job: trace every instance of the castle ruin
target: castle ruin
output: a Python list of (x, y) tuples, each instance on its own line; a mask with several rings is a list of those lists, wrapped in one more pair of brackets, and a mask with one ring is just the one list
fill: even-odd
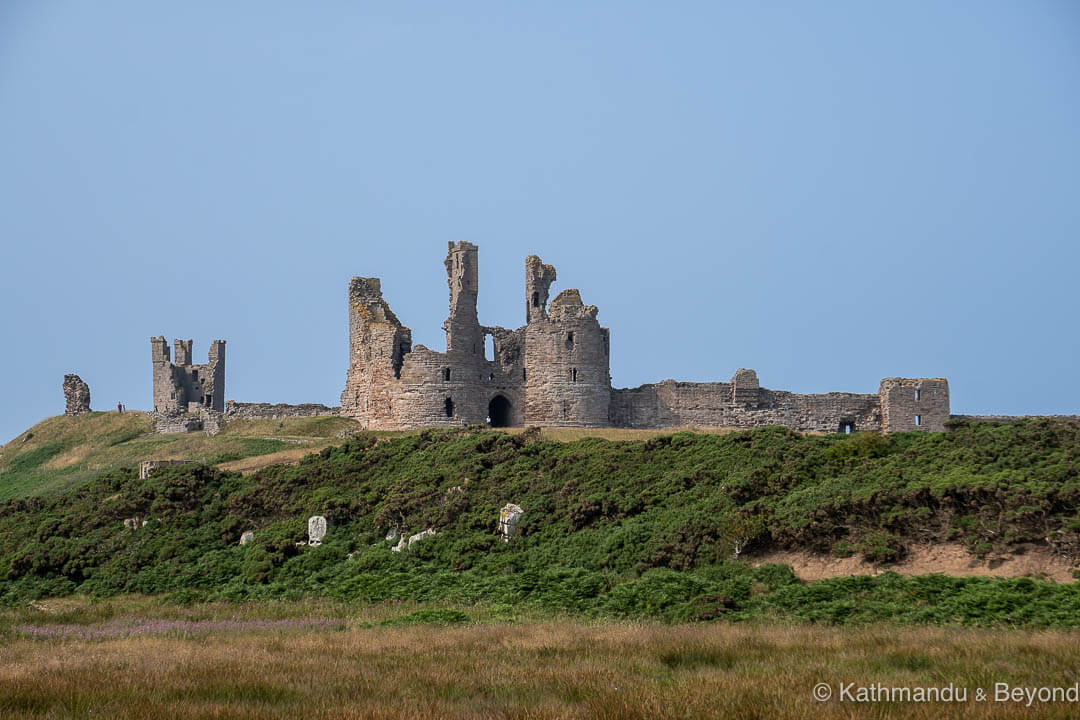
[(192, 340), (174, 339), (175, 359), (170, 359), (170, 351), (164, 336), (151, 338), (153, 378), (153, 409), (156, 432), (183, 432), (201, 429), (214, 433), (219, 428), (225, 407), (225, 340), (214, 340), (209, 350), (208, 362), (204, 364), (192, 364)]
[[(597, 322), (598, 307), (584, 304), (577, 288), (564, 290), (549, 302), (550, 289), (556, 278), (555, 268), (531, 254), (525, 261), (525, 325), (515, 330), (478, 324), (478, 248), (469, 242), (450, 243), (446, 260), (450, 300), (445, 353), (412, 344), (411, 331), (398, 320), (383, 297), (379, 278), (354, 277), (349, 285), (349, 365), (340, 413), (356, 419), (368, 428), (385, 430), (458, 425), (658, 428), (686, 426), (751, 427), (778, 424), (800, 431), (847, 432), (868, 430), (889, 432), (911, 430), (942, 431), (950, 413), (948, 383), (944, 378), (885, 378), (876, 393), (799, 394), (762, 388), (754, 370), (738, 369), (730, 382), (698, 383), (667, 381), (631, 389), (612, 389), (610, 375), (610, 333)], [(485, 358), (486, 338), (491, 337), (495, 357)]]

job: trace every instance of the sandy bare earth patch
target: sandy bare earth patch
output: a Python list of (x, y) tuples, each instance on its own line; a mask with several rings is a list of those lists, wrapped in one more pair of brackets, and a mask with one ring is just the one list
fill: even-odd
[(1040, 576), (1059, 583), (1074, 582), (1073, 566), (1068, 560), (1037, 547), (1021, 552), (1002, 555), (994, 555), (981, 559), (969, 552), (963, 545), (946, 543), (911, 547), (903, 561), (890, 565), (881, 565), (865, 561), (859, 555), (843, 558), (800, 551), (775, 551), (756, 556), (752, 560), (755, 566), (767, 563), (781, 563), (790, 565), (801, 580), (810, 581), (853, 575), (876, 575), (891, 570), (903, 575), (909, 576), (939, 573), (959, 577), (977, 576), (1006, 577)]

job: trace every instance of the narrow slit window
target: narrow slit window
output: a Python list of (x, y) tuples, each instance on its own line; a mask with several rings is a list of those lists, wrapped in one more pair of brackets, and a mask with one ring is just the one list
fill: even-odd
[(446, 398), (444, 402), (444, 409), (446, 417), (450, 418), (454, 416), (454, 404), (451, 398)]
[(921, 394), (919, 389), (915, 389), (914, 394), (914, 400), (917, 402), (921, 401), (920, 400), (920, 396)]
[(571, 381), (576, 383), (578, 375), (578, 371), (576, 368), (572, 368), (574, 369), (571, 369)]
[(915, 425), (917, 426), (921, 426), (921, 415), (917, 414), (915, 416)]
[(539, 294), (536, 290), (532, 294), (532, 307), (539, 307)]
[(444, 381), (450, 381), (451, 377), (451, 368), (444, 368), (442, 372)]
[(522, 373), (523, 381), (526, 380), (526, 372), (527, 372), (525, 368), (523, 368)]

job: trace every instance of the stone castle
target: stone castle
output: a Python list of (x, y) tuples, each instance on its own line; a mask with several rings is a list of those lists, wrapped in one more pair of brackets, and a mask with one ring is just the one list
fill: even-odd
[[(948, 382), (942, 378), (885, 378), (876, 393), (799, 394), (762, 388), (754, 370), (739, 369), (729, 382), (693, 383), (668, 380), (631, 389), (613, 389), (610, 376), (610, 332), (597, 322), (598, 307), (584, 304), (578, 289), (566, 289), (549, 302), (550, 287), (556, 279), (556, 269), (533, 254), (525, 259), (525, 325), (515, 330), (480, 324), (477, 316), (478, 250), (471, 242), (450, 243), (446, 261), (450, 301), (445, 353), (412, 343), (410, 329), (400, 322), (382, 296), (380, 279), (354, 277), (349, 285), (349, 364), (340, 412), (371, 429), (402, 429), (456, 425), (613, 427), (640, 428), (783, 425), (799, 431), (848, 432), (867, 430), (888, 432), (912, 430), (942, 431), (950, 413)], [(494, 358), (484, 357), (487, 337), (492, 339)], [(155, 404), (158, 398), (155, 368)]]

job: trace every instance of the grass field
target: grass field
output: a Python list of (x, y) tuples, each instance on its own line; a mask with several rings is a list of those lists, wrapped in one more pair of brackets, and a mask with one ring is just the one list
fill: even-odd
[[(179, 718), (820, 718), (1073, 718), (1080, 710), (1075, 702), (993, 702), (995, 682), (1022, 687), (1072, 687), (1080, 657), (1080, 633), (910, 628), (876, 625), (860, 628), (723, 624), (661, 625), (518, 615), (509, 607), (460, 607), (418, 615), (410, 605), (353, 606), (323, 602), (167, 606), (147, 598), (123, 598), (90, 605), (79, 599), (49, 600), (34, 609), (8, 610), (0, 619), (0, 716), (26, 718), (72, 717)], [(953, 687), (968, 691), (966, 702), (853, 702), (839, 699), (840, 685), (900, 687)], [(28, 627), (53, 628), (74, 623), (91, 628), (124, 626), (152, 619), (173, 621), (170, 630), (95, 638), (28, 639)], [(827, 683), (835, 696), (825, 703), (813, 699), (816, 684)], [(466, 620), (453, 626), (416, 623), (416, 619)], [(975, 700), (975, 689), (989, 690), (989, 700)], [(209, 620), (218, 622), (212, 631), (201, 630)]]
[(189, 460), (211, 464), (221, 464), (274, 453), (285, 453), (289, 457), (279, 456), (276, 462), (290, 462), (304, 455), (341, 442), (336, 434), (358, 425), (350, 419), (333, 417), (298, 418), (283, 420), (237, 420), (227, 423), (220, 435), (210, 436), (200, 432), (162, 435), (152, 433), (151, 418), (144, 412), (130, 411), (125, 413), (97, 412), (75, 417), (59, 416), (45, 420), (6, 444), (0, 451), (0, 500), (33, 495), (53, 495), (83, 483), (99, 473), (121, 467), (134, 467), (144, 460)]

